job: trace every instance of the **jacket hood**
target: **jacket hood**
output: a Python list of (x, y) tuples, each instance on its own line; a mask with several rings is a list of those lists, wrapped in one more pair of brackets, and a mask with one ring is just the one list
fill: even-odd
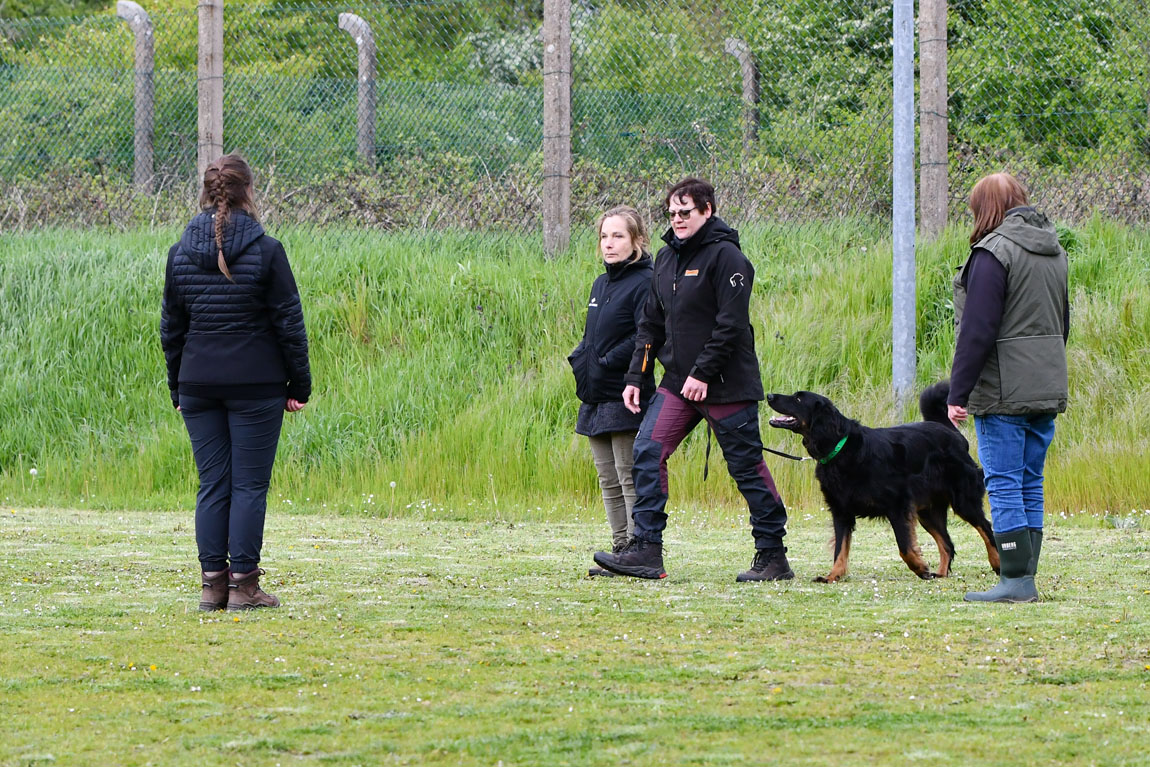
[(689, 250), (695, 250), (711, 244), (723, 241), (728, 241), (739, 247), (739, 238), (737, 230), (730, 227), (716, 215), (712, 215), (710, 219), (691, 237), (684, 241), (677, 238), (672, 227), (663, 234), (662, 239), (672, 248), (677, 251), (682, 251), (685, 247)]
[(1030, 206), (1013, 208), (1007, 211), (1003, 221), (993, 232), (1012, 241), (1029, 252), (1040, 255), (1057, 256), (1061, 251), (1054, 225), (1041, 213)]
[(653, 270), (653, 259), (649, 254), (644, 253), (638, 259), (620, 263), (610, 264), (604, 262), (604, 268), (606, 273), (610, 279), (617, 279), (632, 269), (639, 270)]
[[(215, 240), (214, 222), (215, 212), (211, 210), (205, 210), (192, 219), (186, 228), (179, 242), (179, 246), (201, 269), (210, 270), (217, 269), (218, 251)], [(233, 210), (225, 227), (223, 237), (223, 247), (225, 262), (230, 265), (257, 239), (264, 234), (263, 226), (243, 210)]]

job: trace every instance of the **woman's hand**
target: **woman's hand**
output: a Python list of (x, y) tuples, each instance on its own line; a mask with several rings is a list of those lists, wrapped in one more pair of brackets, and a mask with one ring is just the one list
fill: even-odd
[(681, 390), (682, 397), (690, 401), (703, 401), (707, 398), (708, 384), (693, 377), (688, 376)]
[(948, 418), (957, 429), (966, 419), (968, 414), (966, 408), (961, 406), (947, 404)]
[(633, 385), (627, 385), (624, 389), (622, 395), (623, 402), (628, 411), (638, 414), (641, 408), (639, 403), (640, 395), (640, 389)]
[(285, 411), (294, 413), (303, 409), (306, 405), (306, 403), (299, 402), (298, 400), (291, 398), (287, 398), (285, 405)]

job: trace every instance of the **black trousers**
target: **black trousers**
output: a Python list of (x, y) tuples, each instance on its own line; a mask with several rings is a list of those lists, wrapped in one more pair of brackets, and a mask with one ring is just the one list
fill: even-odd
[[(634, 444), (634, 461), (632, 470), (636, 496), (632, 512), (635, 538), (660, 545), (667, 522), (668, 481), (667, 461), (687, 435), (703, 420), (702, 405), (694, 406), (681, 396), (661, 387), (651, 401)], [(787, 511), (763, 458), (756, 401), (709, 405), (705, 407), (717, 441), (723, 452), (729, 472), (748, 505), (752, 534), (757, 549), (781, 547), (786, 533)]]
[(196, 505), (195, 526), (201, 569), (208, 572), (229, 569), (238, 574), (255, 570), (260, 560), (268, 489), (282, 425), (285, 402), (283, 397), (253, 400), (210, 399), (180, 394), (180, 408), (190, 437), (200, 482)]

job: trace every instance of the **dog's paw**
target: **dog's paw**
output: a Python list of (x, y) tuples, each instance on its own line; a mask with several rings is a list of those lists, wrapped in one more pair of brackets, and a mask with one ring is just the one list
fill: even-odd
[(837, 577), (825, 576), (819, 576), (815, 578), (814, 577), (813, 582), (820, 583), (835, 583), (838, 579)]

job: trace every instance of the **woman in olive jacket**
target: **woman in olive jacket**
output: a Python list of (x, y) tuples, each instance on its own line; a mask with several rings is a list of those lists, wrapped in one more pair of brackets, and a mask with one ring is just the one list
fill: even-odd
[(279, 606), (279, 599), (259, 588), (260, 562), (267, 495), (284, 412), (299, 412), (310, 397), (311, 385), (307, 338), (299, 295), (283, 246), (265, 233), (256, 218), (252, 197), (252, 171), (239, 155), (226, 155), (208, 166), (204, 174), (200, 212), (168, 254), (161, 320), (161, 342), (166, 358), (171, 401), (183, 417), (191, 441), (200, 483), (196, 506), (195, 525), (202, 575), (201, 610), (236, 610)]
[(972, 414), (990, 504), (993, 529), (1001, 563), (1000, 582), (988, 591), (967, 593), (964, 599), (974, 602), (1032, 602), (1039, 599), (1034, 581), (1043, 537), (1045, 457), (1054, 435), (1056, 415), (1067, 408), (1068, 376), (1065, 347), (1069, 331), (1068, 260), (1052, 223), (1028, 204), (1025, 188), (1012, 176), (1000, 172), (981, 179), (972, 189), (969, 203), (975, 218), (970, 255), (954, 282), (954, 302), (958, 332), (948, 400), (948, 415), (956, 426)]
[[(577, 433), (588, 437), (598, 476), (615, 552), (626, 545), (632, 531), (631, 512), (635, 497), (632, 475), (633, 446), (643, 413), (631, 413), (623, 403), (624, 376), (634, 351), (637, 325), (649, 292), (653, 267), (651, 258), (645, 251), (648, 239), (645, 227), (637, 211), (627, 206), (619, 206), (606, 211), (599, 219), (599, 244), (605, 270), (595, 281), (591, 289), (583, 338), (569, 358), (576, 381), (576, 393), (581, 402), (576, 428)], [(643, 381), (641, 400), (643, 410), (655, 390), (653, 373), (649, 371)], [(598, 567), (589, 569), (589, 575), (612, 575)]]

